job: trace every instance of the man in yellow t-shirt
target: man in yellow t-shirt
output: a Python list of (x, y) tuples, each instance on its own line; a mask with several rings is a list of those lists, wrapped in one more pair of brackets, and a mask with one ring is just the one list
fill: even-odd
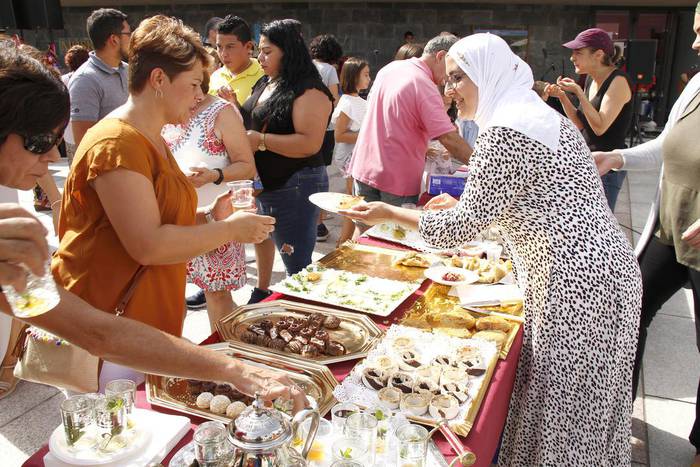
[(250, 96), (255, 83), (265, 74), (257, 60), (250, 57), (253, 46), (251, 31), (247, 22), (238, 16), (228, 15), (216, 26), (216, 48), (223, 66), (211, 75), (209, 93), (223, 98), (230, 101), (236, 100), (240, 107)]

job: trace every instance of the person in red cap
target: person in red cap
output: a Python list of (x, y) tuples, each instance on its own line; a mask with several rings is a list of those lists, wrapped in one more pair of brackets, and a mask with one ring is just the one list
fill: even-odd
[[(584, 90), (573, 79), (566, 77), (559, 77), (556, 84), (549, 85), (547, 90), (551, 96), (557, 97), (561, 102), (566, 114), (582, 132), (585, 140), (591, 151), (608, 151), (625, 147), (625, 139), (630, 127), (633, 115), (632, 92), (629, 80), (626, 74), (618, 69), (616, 65), (621, 56), (621, 50), (615, 45), (607, 32), (597, 27), (580, 32), (573, 40), (562, 45), (572, 50), (571, 59), (577, 74), (587, 76)], [(605, 193), (610, 209), (614, 211), (617, 198), (626, 174), (624, 171), (607, 173), (602, 178)], [(579, 102), (578, 107), (574, 106), (569, 97), (569, 93), (574, 95)]]

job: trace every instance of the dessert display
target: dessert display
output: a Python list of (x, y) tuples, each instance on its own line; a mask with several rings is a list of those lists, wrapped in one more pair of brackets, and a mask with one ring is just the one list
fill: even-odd
[(311, 264), (298, 273), (274, 285), (269, 289), (288, 295), (340, 306), (381, 316), (387, 316), (407, 298), (420, 287), (422, 280), (410, 281), (400, 281), (368, 276), (368, 275), (324, 267), (318, 264)]
[(370, 407), (380, 405), (392, 410), (398, 409), (402, 414), (420, 423), (433, 424), (444, 418), (450, 419), (450, 425), (456, 427), (455, 431), (465, 431), (469, 429), (464, 422), (472, 412), (474, 416), (485, 391), (498, 355), (496, 345), (486, 340), (463, 339), (444, 336), (401, 325), (392, 325), (374, 350), (370, 352), (365, 360), (361, 361), (336, 389), (335, 394), (339, 402), (350, 401), (361, 406)]
[(246, 326), (246, 330), (240, 335), (241, 342), (252, 344), (293, 354), (299, 354), (307, 358), (314, 358), (320, 355), (325, 355), (337, 357), (345, 354), (347, 350), (342, 343), (332, 339), (329, 330), (335, 330), (340, 327), (341, 321), (339, 317), (318, 313), (312, 313), (304, 318), (290, 316), (277, 319), (263, 318)]
[[(472, 308), (468, 310), (459, 305), (457, 298), (447, 295), (448, 288), (434, 283), (422, 297), (418, 299), (401, 320), (401, 324), (442, 335), (466, 339), (470, 338), (491, 341), (498, 347), (502, 358), (505, 358), (519, 328), (519, 324), (515, 317), (519, 315), (522, 310), (522, 303), (504, 305), (499, 307), (490, 307), (506, 316), (492, 316), (488, 314), (488, 309), (483, 307), (484, 313), (480, 313), (478, 309)], [(509, 319), (508, 315), (513, 315), (514, 319)], [(502, 313), (506, 311), (511, 313)]]

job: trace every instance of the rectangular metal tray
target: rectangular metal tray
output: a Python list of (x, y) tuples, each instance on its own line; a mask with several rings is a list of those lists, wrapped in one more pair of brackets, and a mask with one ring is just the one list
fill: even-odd
[[(439, 309), (451, 309), (456, 306), (459, 306), (459, 301), (457, 297), (452, 297), (448, 295), (450, 288), (451, 287), (433, 283), (428, 288), (422, 296), (416, 300), (416, 301), (400, 320), (400, 324), (416, 327), (427, 330), (432, 329), (430, 324), (420, 318), (426, 311), (437, 307)], [(499, 355), (500, 359), (505, 359), (507, 356), (520, 328), (520, 323), (513, 320), (513, 324), (501, 349)], [(513, 314), (517, 316), (522, 316), (522, 307)], [(499, 307), (487, 307), (486, 309), (502, 311)], [(477, 318), (477, 312), (468, 312)], [(416, 325), (416, 321), (421, 322), (421, 325)], [(502, 317), (508, 319), (506, 315)]]
[[(395, 262), (405, 255), (410, 250), (398, 250), (369, 245), (360, 244), (352, 241), (347, 241), (339, 247), (319, 260), (318, 263), (328, 268), (339, 269), (375, 277), (408, 282), (424, 279), (425, 268), (396, 265)], [(431, 264), (440, 261), (440, 257), (427, 253), (421, 253)]]
[[(250, 349), (309, 361), (321, 364), (327, 364), (356, 359), (364, 357), (382, 335), (383, 331), (366, 315), (347, 311), (283, 300), (239, 306), (231, 313), (220, 320), (217, 324), (217, 329), (222, 339), (235, 343), (244, 349)], [(342, 343), (348, 351), (345, 355), (335, 357), (326, 355), (308, 358), (299, 355), (242, 342), (240, 336), (246, 330), (247, 326), (264, 318), (270, 319), (275, 322), (282, 317), (292, 316), (297, 318), (306, 316), (313, 313), (318, 313), (335, 316), (341, 319), (341, 326), (335, 330), (327, 330), (331, 339)]]
[[(259, 354), (230, 343), (218, 343), (203, 347), (223, 353), (251, 365), (279, 371), (287, 375), (298, 385), (304, 389), (306, 394), (314, 398), (318, 404), (318, 409), (321, 416), (325, 415), (336, 402), (332, 391), (338, 384), (329, 369), (325, 366), (314, 363), (296, 360), (281, 356), (265, 354)], [(146, 375), (146, 394), (148, 402), (155, 406), (159, 406), (194, 416), (225, 423), (231, 422), (231, 418), (196, 407), (194, 396), (187, 393), (185, 380), (181, 378), (153, 375)]]

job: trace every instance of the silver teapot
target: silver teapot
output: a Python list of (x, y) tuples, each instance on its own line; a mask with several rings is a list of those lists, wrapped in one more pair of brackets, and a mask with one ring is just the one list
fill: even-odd
[[(320, 417), (318, 411), (310, 409), (305, 409), (297, 413), (293, 418), (290, 423), (285, 415), (274, 409), (265, 408), (262, 400), (256, 395), (255, 400), (233, 421), (228, 424), (228, 438), (234, 447), (233, 456), (233, 462), (227, 464), (236, 467), (304, 467), (308, 465), (306, 459), (318, 430)], [(300, 426), (308, 417), (312, 417), (306, 441), (300, 454), (292, 446), (292, 440), (298, 438)]]

